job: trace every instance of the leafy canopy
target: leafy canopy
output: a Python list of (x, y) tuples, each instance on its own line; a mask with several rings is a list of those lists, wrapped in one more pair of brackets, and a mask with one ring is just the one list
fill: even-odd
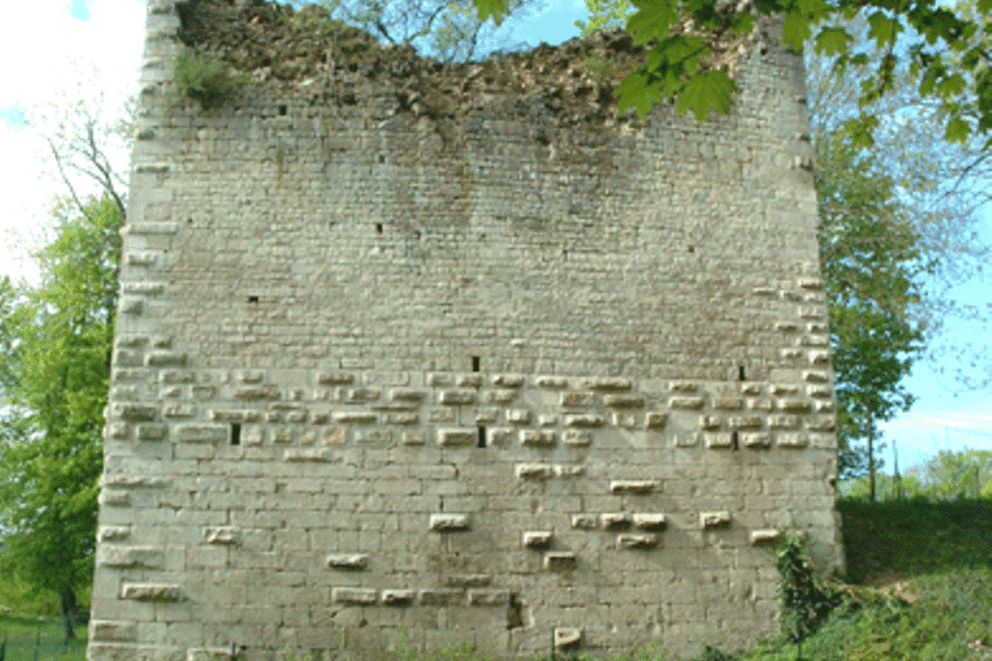
[(6, 278), (0, 285), (0, 408), (4, 409), (6, 437), (0, 445), (0, 529), (4, 533), (0, 550), (0, 572), (16, 575), (39, 588), (57, 593), (65, 609), (75, 609), (75, 592), (91, 581), (96, 525), (98, 484), (102, 466), (101, 434), (109, 384), (109, 365), (118, 287), (121, 218), (116, 203), (107, 197), (87, 203), (81, 210), (65, 210), (58, 220), (53, 241), (36, 255), (44, 279), (40, 287), (18, 289)]
[[(735, 86), (727, 71), (704, 67), (704, 62), (714, 54), (713, 44), (751, 36), (761, 17), (780, 17), (782, 41), (798, 51), (810, 47), (818, 54), (835, 57), (835, 73), (842, 77), (851, 67), (860, 68), (870, 63), (869, 52), (880, 48), (885, 55), (872, 63), (871, 69), (861, 69), (859, 103), (865, 108), (898, 86), (893, 72), (900, 61), (907, 62), (917, 82), (917, 93), (937, 104), (944, 120), (944, 138), (962, 143), (972, 135), (992, 135), (992, 0), (979, 0), (973, 5), (948, 6), (935, 0), (907, 0), (899, 4), (886, 0), (749, 0), (742, 2), (711, 0), (591, 0), (587, 4), (594, 16), (588, 23), (578, 23), (586, 32), (618, 24), (626, 16), (626, 28), (638, 45), (649, 46), (647, 62), (630, 74), (618, 88), (621, 111), (634, 107), (642, 117), (655, 103), (674, 98), (680, 112), (691, 110), (697, 118), (706, 118), (711, 111), (728, 112)], [(867, 111), (848, 121), (847, 129), (860, 145), (869, 145), (877, 120)], [(857, 41), (847, 27), (859, 15), (868, 21), (870, 42)], [(474, 0), (481, 18), (498, 15), (499, 0)], [(991, 136), (985, 146), (992, 146)]]

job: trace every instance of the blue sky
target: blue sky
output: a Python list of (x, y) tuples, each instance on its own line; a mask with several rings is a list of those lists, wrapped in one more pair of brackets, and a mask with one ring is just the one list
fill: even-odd
[[(25, 265), (17, 259), (16, 243), (43, 231), (51, 197), (60, 190), (44, 157), (46, 147), (35, 132), (23, 124), (34, 107), (92, 97), (99, 91), (105, 96), (105, 116), (118, 112), (126, 95), (133, 93), (143, 38), (144, 0), (34, 0), (5, 7), (4, 27), (0, 27), (0, 61), (12, 63), (0, 68), (0, 154), (0, 193), (5, 201), (5, 213), (0, 218), (0, 274), (25, 275)], [(906, 384), (919, 400), (911, 411), (882, 426), (887, 439), (897, 441), (901, 468), (921, 462), (941, 449), (992, 448), (992, 390), (956, 392), (953, 381), (935, 372), (929, 364), (920, 363)], [(550, 1), (544, 10), (526, 18), (507, 21), (519, 40), (535, 45), (541, 42), (558, 43), (579, 33), (572, 23), (585, 15), (583, 0)], [(992, 302), (992, 283), (972, 282), (957, 288), (969, 302), (982, 305)], [(964, 342), (985, 332), (982, 328), (951, 326), (951, 342)], [(992, 218), (986, 213), (981, 239), (992, 244)], [(117, 163), (127, 163), (127, 153), (122, 151), (114, 155)], [(891, 448), (883, 456), (891, 468)]]

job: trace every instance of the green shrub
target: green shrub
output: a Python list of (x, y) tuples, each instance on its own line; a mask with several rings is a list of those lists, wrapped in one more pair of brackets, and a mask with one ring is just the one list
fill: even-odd
[(235, 95), (244, 84), (243, 77), (231, 74), (223, 61), (195, 50), (188, 50), (177, 58), (175, 66), (175, 81), (182, 95), (199, 102), (204, 109), (220, 105)]

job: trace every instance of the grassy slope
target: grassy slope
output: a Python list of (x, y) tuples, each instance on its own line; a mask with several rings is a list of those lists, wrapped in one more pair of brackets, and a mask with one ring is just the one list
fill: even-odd
[[(817, 634), (803, 644), (803, 658), (818, 661), (918, 660), (923, 661), (992, 661), (992, 500), (937, 503), (919, 501), (876, 503), (849, 501), (838, 504), (843, 517), (848, 567), (848, 584), (840, 586), (850, 597)], [(796, 645), (778, 641), (752, 650), (737, 658), (773, 661), (794, 660), (797, 654)]]

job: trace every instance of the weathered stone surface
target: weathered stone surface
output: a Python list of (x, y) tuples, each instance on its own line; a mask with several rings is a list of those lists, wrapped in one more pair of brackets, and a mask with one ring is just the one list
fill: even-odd
[(91, 640), (110, 642), (129, 642), (137, 640), (137, 627), (136, 622), (95, 620), (90, 623), (89, 629)]
[(519, 479), (532, 480), (548, 479), (553, 476), (553, 467), (548, 464), (531, 464), (518, 464), (515, 469), (516, 475)]
[(113, 416), (131, 422), (147, 422), (154, 421), (157, 417), (158, 411), (158, 407), (154, 405), (138, 404), (130, 403), (113, 404), (112, 411)]
[(104, 566), (122, 569), (162, 569), (164, 562), (164, 551), (158, 548), (148, 547), (133, 547), (103, 546), (97, 555), (97, 563)]
[(581, 629), (572, 627), (555, 627), (553, 637), (554, 647), (561, 649), (566, 649), (579, 646), (581, 642), (582, 634)]
[(648, 494), (658, 489), (660, 485), (656, 480), (645, 479), (647, 480), (612, 480), (609, 487), (611, 493)]
[[(93, 620), (135, 624), (133, 639), (92, 640), (90, 661), (182, 661), (192, 654), (266, 660), (286, 647), (301, 655), (372, 657), (405, 644), (424, 656), (473, 644), (483, 656), (528, 658), (547, 654), (548, 635), (588, 642), (590, 655), (609, 657), (658, 642), (658, 657), (678, 659), (710, 639), (735, 650), (776, 632), (774, 555), (749, 543), (754, 527), (806, 529), (819, 566), (831, 572), (837, 560), (831, 479), (836, 455), (830, 369), (822, 354), (827, 330), (823, 290), (801, 284), (820, 277), (812, 173), (791, 165), (810, 161), (799, 57), (768, 38), (714, 45), (714, 58), (731, 69), (741, 90), (731, 121), (697, 122), (661, 106), (644, 118), (619, 115), (589, 61), (620, 72), (644, 57), (623, 33), (601, 33), (559, 47), (445, 67), (348, 28), (327, 25), (319, 8), (293, 9), (252, 2), (153, 0), (136, 146), (122, 284), (125, 312), (119, 315), (105, 445), (107, 475), (167, 477), (169, 485), (103, 487), (100, 533)], [(208, 110), (171, 93), (175, 53), (205, 51), (250, 85)], [(121, 583), (175, 585), (188, 598), (160, 605), (120, 598)], [(165, 550), (162, 569), (102, 565), (143, 547)], [(699, 531), (699, 510), (732, 511), (730, 530)], [(328, 566), (327, 557), (368, 556), (365, 571)], [(551, 546), (531, 551), (523, 534), (552, 532)], [(658, 482), (651, 491), (617, 487), (619, 480)], [(789, 399), (810, 402), (802, 412), (779, 407)], [(808, 440), (790, 453), (787, 433)], [(755, 415), (755, 427), (728, 424)]]
[(333, 603), (350, 605), (370, 605), (375, 604), (378, 600), (377, 590), (369, 588), (336, 587), (331, 589), (331, 600)]
[(230, 433), (230, 429), (227, 425), (211, 424), (199, 424), (189, 423), (187, 424), (179, 424), (174, 427), (176, 437), (179, 441), (189, 443), (214, 443), (226, 441)]
[(653, 534), (633, 534), (630, 533), (618, 535), (616, 541), (617, 547), (623, 549), (648, 549), (655, 548), (660, 543), (660, 536)]
[(473, 445), (477, 439), (477, 431), (473, 429), (438, 429), (438, 445), (445, 446), (466, 446)]
[(459, 531), (468, 530), (470, 526), (470, 517), (466, 514), (433, 514), (430, 517), (429, 529), (433, 531), (440, 532)]
[(182, 600), (182, 593), (180, 587), (174, 584), (142, 583), (124, 583), (121, 588), (120, 598), (125, 599), (139, 601), (176, 602)]
[(701, 512), (699, 516), (700, 527), (704, 529), (724, 528), (729, 526), (732, 518), (730, 512), (726, 511), (714, 511), (710, 512)]
[(326, 561), (328, 567), (340, 570), (361, 571), (368, 568), (369, 560), (369, 555), (357, 553), (345, 554), (337, 553), (339, 554), (332, 554), (327, 556)]
[(240, 541), (240, 532), (238, 528), (234, 526), (205, 526), (203, 530), (203, 541), (208, 544), (217, 545), (237, 545)]
[(667, 520), (665, 514), (661, 513), (632, 513), (632, 519), (633, 525), (644, 530), (659, 530), (664, 529), (667, 525)]
[(568, 551), (549, 551), (544, 554), (543, 563), (545, 568), (552, 571), (565, 571), (574, 569), (577, 563), (577, 558), (574, 552)]
[(579, 428), (594, 428), (604, 426), (605, 420), (603, 416), (594, 414), (570, 414), (564, 416), (564, 424), (566, 427)]
[(524, 531), (522, 541), (524, 547), (535, 549), (544, 549), (550, 547), (554, 536), (553, 531)]
[(775, 529), (760, 529), (751, 531), (750, 536), (750, 543), (753, 545), (773, 545), (778, 543), (782, 537), (782, 531)]

